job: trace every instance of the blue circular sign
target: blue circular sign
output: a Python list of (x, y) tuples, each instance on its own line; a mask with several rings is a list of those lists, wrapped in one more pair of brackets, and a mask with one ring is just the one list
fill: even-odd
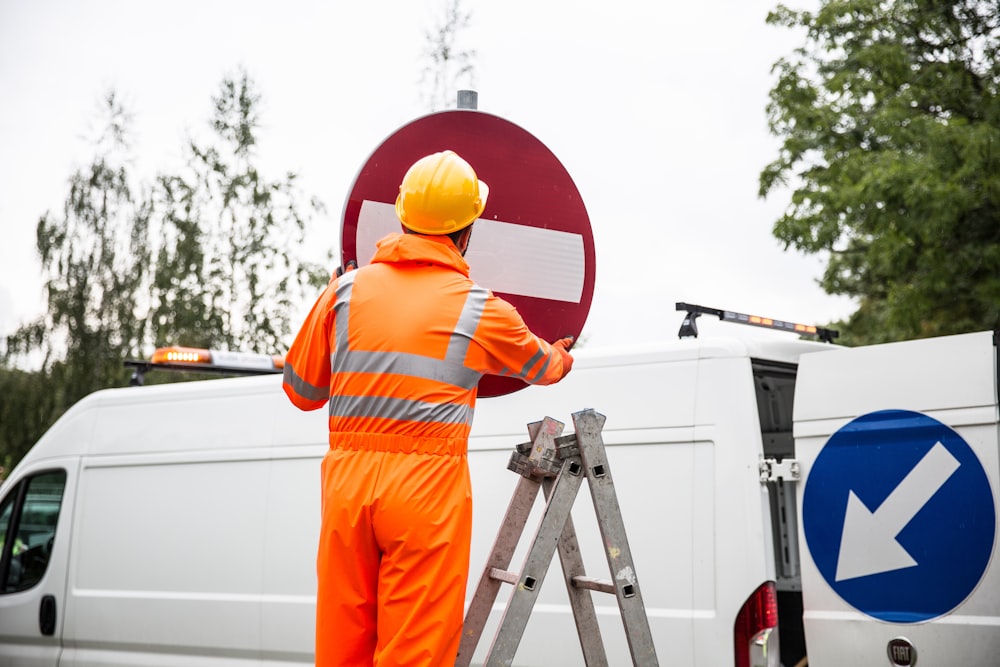
[(804, 533), (810, 554), (823, 578), (844, 601), (869, 616), (893, 623), (916, 623), (946, 614), (963, 602), (976, 588), (990, 561), (996, 532), (994, 496), (985, 470), (972, 448), (950, 427), (922, 413), (887, 409), (858, 417), (833, 434), (814, 461), (804, 488), (802, 511)]

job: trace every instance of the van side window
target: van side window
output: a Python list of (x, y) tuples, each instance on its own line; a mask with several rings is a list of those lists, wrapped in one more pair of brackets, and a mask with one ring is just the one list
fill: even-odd
[(0, 503), (0, 594), (18, 592), (30, 588), (39, 582), (45, 573), (51, 555), (67, 475), (62, 469), (40, 473), (19, 482)]

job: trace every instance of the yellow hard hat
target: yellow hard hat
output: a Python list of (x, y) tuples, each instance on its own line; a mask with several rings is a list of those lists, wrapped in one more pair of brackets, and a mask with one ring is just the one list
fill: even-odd
[(481, 214), (485, 207), (489, 191), (487, 184), (479, 179), (471, 166), (453, 151), (448, 150), (423, 157), (410, 167), (403, 178), (395, 205), (398, 218), (406, 228), (421, 234), (436, 235), (449, 234), (463, 229), (473, 223)]

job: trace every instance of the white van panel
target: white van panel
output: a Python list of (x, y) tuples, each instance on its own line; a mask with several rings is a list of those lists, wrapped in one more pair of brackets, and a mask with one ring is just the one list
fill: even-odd
[[(558, 384), (546, 387), (530, 387), (510, 395), (479, 400), (473, 426), (469, 459), (473, 477), (474, 521), (469, 593), (470, 600), (518, 478), (505, 467), (515, 444), (528, 441), (527, 424), (549, 416), (565, 423), (565, 434), (573, 433), (572, 413), (591, 407), (607, 417), (602, 433), (650, 623), (659, 651), (668, 651), (681, 664), (693, 664), (692, 629), (695, 616), (705, 617), (707, 611), (694, 609), (692, 542), (695, 494), (712, 493), (711, 444), (699, 442), (699, 448), (709, 450), (697, 459), (709, 467), (695, 475), (694, 421), (698, 350), (697, 346), (642, 352), (628, 351), (592, 359), (581, 350), (571, 375)], [(551, 566), (517, 655), (516, 665), (580, 665), (583, 660), (558, 562)], [(584, 487), (574, 507), (573, 514), (587, 574), (605, 579), (609, 574), (589, 495)], [(629, 654), (615, 600), (605, 594), (593, 594), (611, 664), (627, 663)], [(510, 590), (503, 588), (475, 659), (484, 657)], [(520, 569), (528, 543), (541, 515), (542, 501), (538, 500), (511, 568)], [(701, 539), (713, 537), (711, 533), (698, 532)]]
[[(107, 455), (136, 452), (140, 448), (145, 455), (187, 449), (200, 451), (262, 447), (272, 445), (276, 402), (274, 396), (261, 392), (256, 383), (224, 383), (225, 393), (215, 381), (178, 383), (158, 392), (156, 408), (152, 410), (142, 389), (134, 388), (111, 390), (104, 394), (98, 427), (100, 436), (93, 439), (88, 454)], [(270, 387), (275, 385), (276, 377), (268, 377)], [(194, 433), (198, 441), (191, 442)]]
[(19, 466), (24, 466), (36, 460), (49, 458), (77, 457), (91, 442), (97, 421), (97, 412), (96, 407), (100, 400), (100, 394), (91, 394), (72, 406), (39, 440), (25, 456)]
[[(803, 482), (799, 484), (798, 497), (800, 513), (817, 457), (831, 438), (856, 417), (883, 410), (905, 410), (925, 415), (952, 428), (971, 448), (986, 474), (995, 507), (1000, 481), (1000, 454), (996, 390), (996, 364), (992, 333), (986, 332), (862, 348), (842, 349), (821, 355), (804, 355), (800, 361), (795, 407), (796, 452), (802, 466)], [(804, 619), (810, 666), (818, 667), (889, 664), (886, 651), (890, 639), (905, 636), (917, 649), (917, 665), (992, 665), (1000, 650), (1000, 570), (996, 565), (996, 525), (990, 560), (976, 588), (953, 609), (937, 617), (914, 623), (885, 622), (851, 606), (823, 577), (807, 544), (804, 517), (800, 517)], [(878, 574), (866, 578), (865, 585), (874, 590), (883, 585)], [(843, 507), (831, 508), (831, 519), (843, 521)], [(956, 516), (943, 520), (958, 526), (970, 517)], [(962, 553), (954, 554), (955, 569), (962, 568)], [(879, 506), (870, 500), (868, 510), (875, 513)], [(943, 582), (925, 581), (927, 586)]]
[(269, 461), (233, 461), (140, 465), (100, 461), (96, 465), (88, 460), (82, 471), (75, 577), (76, 591), (155, 591), (182, 597), (192, 591), (243, 594), (260, 589), (263, 568), (259, 558), (242, 558), (238, 555), (262, 553), (264, 533), (263, 528)]
[(695, 664), (730, 664), (733, 659), (733, 628), (736, 612), (761, 583), (775, 578), (767, 489), (759, 481), (758, 465), (761, 456), (760, 429), (749, 358), (704, 359), (699, 366), (695, 441), (713, 441), (714, 473), (711, 479), (699, 482), (707, 486), (701, 503), (711, 498), (712, 515), (699, 517), (703, 524), (701, 530), (714, 529), (713, 549), (708, 549), (706, 544), (692, 545), (697, 561), (692, 575), (704, 591), (699, 608), (712, 612), (713, 619), (695, 624), (696, 649)]
[[(264, 525), (267, 538), (264, 543), (262, 592), (265, 601), (261, 611), (261, 643), (275, 654), (310, 658), (315, 634), (316, 557), (320, 522), (320, 461), (328, 446), (324, 445), (298, 448), (296, 458), (274, 459), (269, 470), (269, 498)], [(289, 448), (282, 448), (282, 455), (293, 456)], [(303, 651), (309, 652), (309, 656), (303, 656)]]
[[(81, 476), (81, 500), (74, 533), (77, 537), (68, 601), (71, 616), (64, 637), (70, 649), (64, 657), (67, 665), (111, 664), (180, 665), (190, 656), (220, 655), (219, 665), (231, 660), (275, 663), (311, 663), (315, 620), (315, 564), (319, 518), (319, 462), (325, 450), (325, 416), (295, 412), (296, 418), (317, 425), (312, 445), (223, 449), (219, 429), (192, 438), (190, 430), (172, 444), (188, 451), (162, 451), (172, 441), (163, 438), (151, 453), (87, 456)], [(256, 429), (256, 444), (270, 444), (269, 411), (285, 398), (272, 377), (265, 391), (235, 392), (246, 412), (246, 429), (234, 429), (238, 437)], [(105, 451), (121, 447), (150, 412), (172, 404), (171, 400), (129, 405), (116, 404), (120, 423), (102, 430), (117, 444), (96, 447)], [(210, 394), (225, 399), (219, 402), (206, 398), (197, 406), (205, 415), (227, 403), (234, 392)]]
[(571, 414), (591, 407), (608, 418), (604, 428), (605, 443), (614, 441), (617, 431), (627, 429), (630, 435), (624, 440), (632, 443), (637, 435), (641, 438), (643, 429), (688, 428), (693, 424), (697, 363), (693, 355), (685, 353), (680, 359), (666, 355), (639, 357), (625, 357), (624, 366), (611, 365), (607, 359), (588, 359), (584, 357), (574, 364), (574, 372), (557, 384), (544, 387), (530, 387), (506, 396), (480, 399), (477, 404), (470, 442), (470, 450), (495, 447), (510, 451), (516, 443), (528, 441), (527, 424), (549, 416), (566, 424), (565, 433), (573, 432)]
[[(660, 660), (663, 664), (720, 665), (733, 663), (733, 626), (738, 609), (758, 586), (774, 576), (767, 491), (758, 481), (757, 465), (762, 452), (756, 401), (746, 348), (739, 345), (719, 345), (708, 349), (682, 348), (671, 355), (632, 356), (622, 369), (622, 359), (569, 375), (563, 383), (479, 402), (470, 450), (475, 516), (469, 596), (475, 587), (517, 479), (505, 466), (514, 444), (528, 440), (525, 428), (506, 439), (492, 434), (512, 432), (517, 425), (550, 416), (567, 422), (565, 434), (574, 430), (569, 414), (590, 407), (608, 416), (603, 434), (644, 602)], [(553, 563), (514, 662), (529, 665), (583, 665), (560, 566)], [(572, 514), (588, 574), (607, 579), (607, 567), (589, 496), (583, 489)], [(610, 664), (630, 664), (627, 644), (614, 598), (594, 593)], [(502, 604), (497, 605), (475, 658), (482, 659), (495, 630)], [(526, 544), (541, 515), (539, 500), (522, 542)], [(514, 554), (513, 569), (520, 567), (525, 548)], [(502, 588), (500, 603), (510, 594)]]
[(961, 335), (855, 348), (832, 348), (828, 353), (803, 355), (797, 382), (795, 405), (795, 425), (819, 419), (850, 418), (875, 411), (905, 406), (914, 411), (941, 410), (994, 405), (996, 401), (992, 332), (980, 332)]
[[(259, 606), (263, 575), (263, 528), (268, 462), (263, 461), (137, 465), (111, 461), (85, 464), (82, 472), (74, 573), (71, 578), (69, 608), (73, 611), (66, 629), (66, 640), (88, 646), (118, 650), (141, 646), (149, 652), (260, 650)], [(226, 623), (211, 623), (215, 619), (226, 619)]]
[[(712, 444), (687, 441), (631, 446), (608, 446), (608, 458), (653, 635), (661, 653), (666, 652), (681, 664), (695, 664), (691, 637), (695, 619), (708, 620), (715, 614), (713, 588), (698, 591), (705, 607), (696, 605), (695, 574), (711, 566), (714, 533), (698, 523), (698, 516), (713, 516)], [(517, 665), (582, 665), (582, 657), (560, 567), (557, 561), (551, 565), (517, 656)], [(505, 469), (510, 452), (478, 452), (469, 458), (473, 473), (474, 517), (470, 597), (477, 583), (518, 477)], [(601, 578), (610, 578), (589, 492), (583, 487), (572, 512), (587, 574)], [(594, 600), (611, 664), (629, 664), (629, 654), (615, 598), (595, 592)], [(485, 654), (511, 589), (504, 587), (476, 655), (479, 660)], [(539, 498), (511, 567), (518, 570), (524, 559), (527, 545), (541, 517), (542, 502)], [(710, 575), (699, 579), (712, 584)], [(649, 461), (655, 451), (656, 461)]]

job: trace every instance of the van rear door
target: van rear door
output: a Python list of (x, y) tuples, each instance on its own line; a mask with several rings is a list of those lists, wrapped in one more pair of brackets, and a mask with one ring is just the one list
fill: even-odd
[(798, 489), (799, 531), (806, 645), (810, 667), (838, 667), (844, 665), (993, 665), (1000, 650), (1000, 567), (992, 565), (996, 549), (998, 465), (997, 358), (994, 333), (985, 332), (804, 355), (800, 361), (794, 408), (796, 451), (805, 481)]

